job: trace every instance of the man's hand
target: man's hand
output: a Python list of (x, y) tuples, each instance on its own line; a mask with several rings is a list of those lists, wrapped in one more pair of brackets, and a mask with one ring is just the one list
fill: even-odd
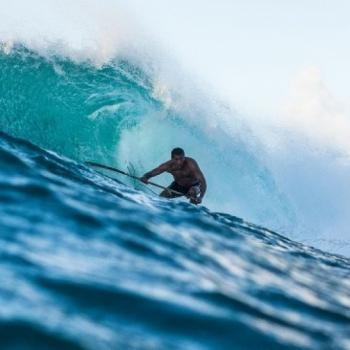
[(190, 203), (197, 205), (201, 203), (202, 201), (203, 200), (199, 197), (197, 198), (192, 198), (190, 199)]
[(148, 184), (148, 179), (149, 181), (148, 176), (147, 178), (144, 174), (140, 179), (140, 181), (141, 181), (146, 184)]
[(195, 187), (191, 187), (186, 196), (190, 199), (190, 203), (194, 204), (196, 205), (201, 203), (202, 202), (202, 198), (199, 192)]

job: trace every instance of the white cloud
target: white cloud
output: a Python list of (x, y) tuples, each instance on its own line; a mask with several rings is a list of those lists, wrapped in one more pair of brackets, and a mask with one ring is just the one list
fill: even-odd
[(314, 67), (310, 67), (300, 73), (292, 83), (291, 90), (291, 94), (281, 113), (283, 123), (286, 128), (300, 136), (313, 147), (323, 151), (332, 151), (344, 156), (350, 156), (350, 109), (345, 103), (339, 100), (332, 94), (323, 81), (320, 69)]

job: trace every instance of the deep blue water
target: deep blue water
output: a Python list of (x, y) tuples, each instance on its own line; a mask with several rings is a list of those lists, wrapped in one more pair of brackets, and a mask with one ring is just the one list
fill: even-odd
[(285, 349), (350, 349), (350, 261), (292, 241), (278, 234), (228, 214), (214, 212), (179, 201), (168, 201), (132, 188), (92, 170), (82, 164), (43, 150), (23, 140), (0, 134), (0, 334), (1, 349)]

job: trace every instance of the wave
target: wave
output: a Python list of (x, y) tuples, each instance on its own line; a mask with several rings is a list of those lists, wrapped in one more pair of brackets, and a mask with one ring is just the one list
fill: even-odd
[[(331, 145), (333, 130), (343, 130), (344, 116), (332, 120), (327, 103), (321, 107), (324, 132), (317, 132), (318, 105), (314, 112), (309, 100), (322, 102), (326, 96), (323, 87), (321, 96), (302, 96), (303, 113), (295, 118), (288, 115), (285, 128), (267, 127), (265, 119), (260, 125), (247, 116), (240, 115), (215, 97), (217, 92), (198, 88), (192, 77), (157, 46), (122, 8), (122, 4), (107, 0), (97, 4), (93, 0), (70, 2), (63, 0), (59, 4), (54, 2), (31, 1), (27, 4), (17, 0), (1, 6), (0, 17), (0, 71), (0, 129), (12, 135), (26, 139), (42, 147), (80, 161), (93, 160), (141, 173), (168, 159), (170, 150), (181, 145), (189, 155), (197, 159), (207, 176), (209, 187), (205, 203), (211, 209), (231, 213), (322, 248), (347, 254), (349, 250), (348, 228), (350, 163), (348, 157), (339, 151), (337, 144), (347, 145), (345, 130)], [(164, 186), (172, 180), (164, 175), (159, 180)], [(298, 108), (290, 108), (292, 116), (296, 114)], [(311, 125), (306, 119), (313, 112)], [(314, 141), (306, 140), (312, 134)], [(325, 136), (328, 143), (324, 145)]]
[[(184, 103), (179, 93), (171, 95), (168, 91), (168, 99), (164, 99), (159, 80), (144, 69), (128, 59), (119, 58), (101, 67), (96, 67), (88, 62), (77, 63), (65, 58), (57, 57), (45, 58), (23, 47), (16, 47), (9, 53), (1, 52), (0, 65), (3, 72), (0, 83), (0, 129), (10, 134), (28, 140), (41, 147), (80, 161), (91, 160), (124, 168), (132, 167), (139, 175), (169, 158), (170, 150), (177, 146), (183, 147), (187, 154), (197, 159), (208, 179), (209, 185), (207, 200), (209, 207), (233, 212), (261, 223), (270, 223), (272, 227), (293, 225), (293, 211), (275, 184), (272, 176), (255, 154), (249, 131), (238, 118), (235, 127), (229, 126), (219, 119), (219, 114), (234, 116), (231, 111), (217, 108), (210, 104), (200, 105), (198, 101)], [(171, 180), (164, 176), (160, 181), (165, 185)]]
[(228, 214), (215, 212), (186, 203), (168, 201), (132, 188), (102, 175), (74, 161), (43, 150), (27, 142), (0, 133), (0, 196), (1, 232), (0, 236), (1, 274), (0, 297), (3, 302), (0, 317), (0, 337), (3, 348), (98, 349), (131, 348), (136, 349), (233, 349), (261, 348), (266, 349), (348, 349), (349, 339), (348, 325), (350, 320), (349, 259), (327, 253), (293, 241), (276, 233)]

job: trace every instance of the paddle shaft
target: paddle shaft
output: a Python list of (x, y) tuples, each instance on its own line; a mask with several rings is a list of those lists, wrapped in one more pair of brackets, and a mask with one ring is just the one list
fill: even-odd
[[(135, 176), (127, 173), (121, 170), (108, 166), (92, 162), (86, 162), (87, 164), (105, 169), (116, 172), (129, 177), (140, 181), (143, 182), (140, 177)], [(150, 181), (148, 181), (147, 184), (163, 189), (178, 195), (184, 195), (183, 193), (173, 190), (158, 184)]]

